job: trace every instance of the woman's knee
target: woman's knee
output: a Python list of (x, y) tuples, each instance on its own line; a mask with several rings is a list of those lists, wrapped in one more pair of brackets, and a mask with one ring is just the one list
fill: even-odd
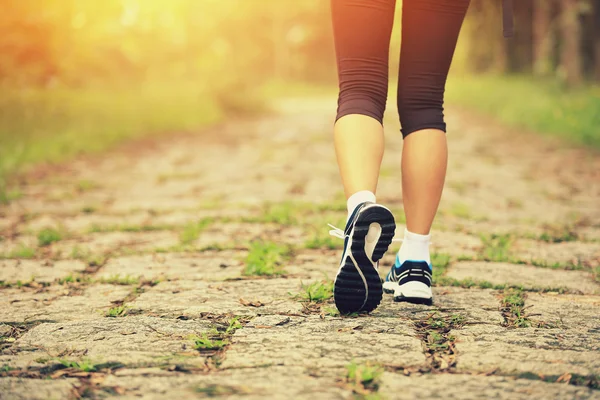
[(443, 107), (444, 85), (435, 85), (430, 82), (417, 85), (406, 84), (399, 88), (398, 93), (397, 103), (400, 122), (402, 127), (401, 132), (404, 137), (413, 132), (423, 129), (438, 129), (446, 132), (446, 125), (444, 119)]
[(370, 116), (382, 123), (386, 105), (388, 85), (388, 77), (387, 64), (373, 60), (363, 59), (356, 59), (352, 60), (345, 60), (341, 63), (340, 80), (336, 121), (344, 115), (353, 114), (361, 114)]

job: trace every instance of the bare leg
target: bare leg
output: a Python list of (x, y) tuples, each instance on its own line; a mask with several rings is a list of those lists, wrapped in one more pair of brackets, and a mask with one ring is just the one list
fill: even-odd
[(435, 129), (423, 129), (412, 133), (405, 138), (402, 157), (402, 185), (404, 210), (406, 215), (407, 229), (411, 232), (425, 235), (429, 234), (433, 220), (437, 211), (443, 190), (447, 165), (447, 148), (446, 135), (443, 131)]
[(372, 117), (358, 114), (350, 114), (340, 118), (335, 124), (334, 133), (334, 140), (337, 160), (346, 198), (359, 191), (366, 190), (376, 193), (380, 167), (384, 151), (384, 137), (382, 125)]

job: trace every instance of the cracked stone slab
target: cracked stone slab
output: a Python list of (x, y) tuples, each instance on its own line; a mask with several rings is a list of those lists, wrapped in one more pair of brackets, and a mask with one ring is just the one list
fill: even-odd
[(108, 278), (115, 275), (139, 277), (146, 280), (160, 279), (177, 279), (221, 281), (228, 278), (240, 277), (244, 262), (243, 263), (244, 252), (238, 251), (207, 251), (192, 255), (171, 253), (165, 254), (156, 254), (122, 257), (110, 259), (97, 275), (100, 278)]
[(431, 245), (431, 252), (444, 253), (453, 256), (476, 256), (482, 245), (481, 239), (477, 236), (466, 234), (459, 232), (453, 232), (437, 231), (435, 235), (433, 242)]
[(598, 318), (600, 307), (600, 296), (559, 295), (548, 293), (528, 293), (525, 305), (531, 307), (526, 310), (528, 314), (532, 314), (529, 318), (534, 321), (545, 322), (566, 329), (587, 329), (600, 335), (600, 318)]
[(532, 328), (509, 329), (487, 325), (471, 325), (453, 331), (459, 356), (457, 365), (459, 371), (478, 372), (489, 372), (495, 369), (507, 374), (531, 372), (536, 374), (551, 375), (560, 375), (564, 373), (574, 373), (582, 375), (598, 374), (600, 370), (600, 359), (597, 355), (600, 351), (600, 333), (583, 330), (575, 330)]
[(93, 253), (109, 253), (114, 251), (118, 252), (124, 248), (130, 251), (150, 251), (159, 248), (168, 248), (179, 244), (179, 236), (176, 232), (170, 231), (148, 231), (144, 232), (114, 232), (92, 233), (81, 237), (75, 240), (67, 240), (54, 243), (51, 247), (53, 251), (58, 252), (64, 255), (70, 255), (75, 247), (82, 247), (86, 248)]
[(591, 294), (600, 293), (600, 285), (593, 281), (590, 272), (586, 271), (574, 271), (543, 268), (526, 265), (497, 262), (470, 262), (460, 262), (452, 264), (447, 272), (447, 276), (460, 280), (468, 278), (483, 281), (488, 281), (494, 284), (502, 284), (521, 285), (526, 288), (544, 288), (551, 289), (566, 288), (575, 292), (585, 294)]
[(385, 294), (379, 307), (371, 313), (375, 317), (392, 317), (404, 319), (404, 324), (412, 324), (411, 320), (426, 318), (430, 313), (438, 312), (442, 315), (450, 315), (455, 314), (464, 316), (467, 323), (500, 325), (504, 320), (499, 310), (499, 300), (496, 296), (497, 291), (486, 289), (467, 289), (455, 287), (432, 287), (434, 302), (432, 306), (393, 301), (393, 295)]
[(54, 261), (48, 260), (44, 261), (40, 260), (9, 260), (0, 260), (0, 281), (11, 283), (15, 283), (18, 281), (27, 282), (34, 278), (36, 282), (44, 283), (56, 281), (56, 279), (63, 278), (69, 275), (83, 272), (87, 268), (83, 262), (76, 260), (64, 260)]
[(5, 258), (9, 257), (12, 253), (17, 251), (23, 248), (36, 249), (38, 245), (38, 241), (37, 236), (29, 234), (25, 234), (14, 238), (2, 238), (1, 234), (0, 237), (4, 240), (0, 240), (0, 254)]
[(251, 326), (247, 325), (244, 329), (236, 331), (232, 339), (232, 345), (223, 364), (223, 368), (245, 368), (269, 365), (299, 366), (321, 368), (343, 367), (353, 360), (362, 361), (369, 360), (380, 363), (408, 366), (423, 365), (425, 361), (420, 341), (413, 330), (401, 321), (391, 318), (336, 318), (313, 316), (301, 317), (289, 316), (275, 322), (272, 316), (261, 316), (254, 319)]
[(213, 397), (209, 394), (212, 387), (216, 391), (217, 396), (229, 399), (260, 400), (267, 398), (287, 398), (311, 400), (316, 399), (347, 399), (351, 395), (351, 391), (336, 385), (336, 378), (344, 371), (332, 370), (318, 371), (296, 366), (290, 367), (278, 367), (220, 370), (207, 375), (195, 375), (171, 373), (167, 375), (163, 372), (157, 376), (139, 376), (135, 370), (119, 370), (113, 375), (108, 375), (101, 385), (106, 386), (117, 386), (125, 390), (122, 398), (131, 399), (143, 397), (145, 399), (184, 398), (200, 398)]
[(20, 352), (37, 354), (41, 357), (64, 355), (64, 358), (89, 358), (93, 363), (106, 362), (118, 362), (128, 365), (135, 365), (175, 363), (191, 366), (204, 365), (205, 360), (203, 356), (193, 349), (193, 341), (188, 338), (192, 335), (199, 335), (212, 329), (208, 321), (185, 321), (174, 319), (165, 319), (141, 316), (128, 316), (120, 318), (109, 318), (59, 323), (43, 323), (31, 329), (16, 341), (11, 350)]
[(14, 378), (2, 377), (0, 380), (0, 399), (23, 400), (54, 400), (71, 398), (73, 388), (78, 385), (78, 380), (73, 378), (54, 380), (29, 379), (25, 378)]
[[(149, 289), (129, 304), (133, 308), (141, 310), (145, 313), (163, 316), (183, 316), (193, 317), (205, 312), (222, 314), (231, 313), (238, 315), (248, 315), (286, 313), (298, 314), (302, 309), (302, 304), (291, 297), (289, 293), (298, 293), (301, 288), (301, 281), (296, 279), (257, 279), (214, 283), (198, 281), (181, 281), (161, 282), (157, 285)], [(261, 307), (244, 306), (240, 299), (251, 302), (259, 301), (265, 305)]]
[(418, 376), (406, 376), (395, 373), (385, 372), (382, 376), (382, 381), (378, 393), (388, 398), (425, 399), (439, 398), (450, 399), (496, 399), (519, 400), (560, 398), (581, 399), (600, 399), (600, 392), (584, 387), (523, 379), (517, 379), (505, 376), (482, 376), (463, 374), (430, 374)]
[(242, 245), (246, 245), (250, 241), (256, 240), (275, 241), (290, 245), (301, 245), (306, 239), (303, 229), (297, 226), (283, 226), (271, 223), (237, 223), (229, 222), (214, 224), (202, 231), (199, 237), (193, 244), (199, 247), (204, 247), (210, 245), (227, 244), (232, 243), (237, 246)]
[(64, 321), (88, 319), (96, 319), (102, 316), (109, 308), (113, 306), (113, 302), (121, 300), (131, 293), (132, 288), (127, 286), (104, 284), (98, 284), (87, 287), (79, 294), (73, 294), (69, 288), (64, 286), (52, 286), (39, 291), (12, 289), (5, 289), (0, 298), (0, 321), (15, 322), (22, 322), (40, 320), (60, 322)]
[(499, 310), (499, 300), (497, 296), (497, 291), (486, 289), (467, 289), (455, 287), (433, 287), (434, 305), (442, 309), (447, 313), (459, 314), (464, 316), (467, 323), (482, 323), (500, 325), (504, 320)]
[(595, 266), (600, 265), (600, 243), (587, 243), (574, 241), (557, 243), (548, 243), (532, 240), (519, 239), (512, 245), (511, 250), (518, 258), (529, 261), (546, 261), (549, 265), (554, 263)]

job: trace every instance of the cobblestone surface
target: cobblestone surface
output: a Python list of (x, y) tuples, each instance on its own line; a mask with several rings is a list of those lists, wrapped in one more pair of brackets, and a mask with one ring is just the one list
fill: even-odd
[[(330, 297), (308, 299), (308, 284), (320, 285), (325, 294), (337, 270), (342, 242), (328, 236), (327, 222), (343, 227), (345, 207), (331, 140), (332, 101), (303, 100), (280, 101), (277, 113), (269, 117), (232, 121), (192, 135), (175, 135), (152, 146), (114, 151), (94, 159), (82, 160), (45, 178), (30, 179), (20, 188), (23, 197), (0, 209), (0, 399), (126, 398), (335, 399), (367, 398), (536, 399), (557, 398), (600, 399), (600, 158), (586, 151), (530, 134), (510, 131), (454, 109), (448, 112), (450, 159), (447, 183), (432, 238), (437, 273), (433, 307), (396, 303), (388, 296), (371, 315), (338, 316)], [(402, 141), (394, 114), (386, 118), (386, 147), (377, 199), (395, 212), (399, 235), (404, 230), (399, 164)], [(374, 368), (374, 382), (362, 381), (369, 373), (359, 372), (359, 379), (349, 379), (347, 370)], [(48, 227), (59, 233), (53, 242), (40, 243), (38, 233)], [(383, 277), (399, 245), (394, 244), (381, 262)]]

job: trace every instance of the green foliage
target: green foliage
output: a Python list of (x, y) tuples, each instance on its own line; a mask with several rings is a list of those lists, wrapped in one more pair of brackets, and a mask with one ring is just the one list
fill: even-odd
[(333, 297), (333, 281), (329, 280), (324, 280), (320, 281), (317, 281), (307, 285), (302, 284), (303, 293), (302, 291), (298, 296), (305, 301), (317, 303), (321, 303), (327, 301)]
[(482, 258), (487, 261), (495, 261), (499, 262), (506, 261), (510, 261), (510, 247), (512, 243), (512, 236), (509, 234), (493, 234), (489, 235), (480, 235), (483, 244), (483, 248), (481, 251)]
[(228, 326), (225, 331), (225, 335), (228, 336), (232, 335), (237, 330), (242, 328), (242, 325), (240, 321), (239, 322), (239, 317), (234, 317), (230, 320), (229, 321)]
[(209, 226), (213, 222), (213, 218), (204, 218), (200, 220), (200, 221), (186, 225), (183, 230), (180, 234), (180, 238), (181, 244), (186, 245), (191, 244), (199, 238), (201, 232)]
[(346, 376), (347, 382), (355, 386), (355, 391), (356, 391), (362, 394), (367, 394), (361, 392), (368, 391), (377, 391), (379, 387), (381, 377), (384, 371), (382, 367), (371, 362), (359, 363), (353, 361), (345, 367), (347, 371)]
[(343, 241), (338, 238), (333, 237), (326, 232), (316, 231), (313, 236), (305, 241), (304, 247), (308, 249), (343, 249)]
[(106, 278), (102, 278), (98, 281), (101, 283), (113, 284), (122, 285), (134, 285), (139, 283), (139, 278), (132, 276), (128, 274), (122, 277), (121, 276), (120, 274), (116, 274)]
[(573, 142), (600, 148), (600, 90), (599, 86), (589, 85), (579, 89), (567, 91), (554, 80), (533, 79), (529, 76), (461, 75), (449, 75), (446, 94), (446, 101), (489, 114), (511, 127), (524, 128), (546, 134), (550, 134), (561, 137)]
[(90, 360), (86, 359), (79, 361), (74, 361), (62, 359), (57, 360), (64, 366), (67, 368), (73, 368), (83, 372), (93, 372), (97, 370), (96, 367)]
[(37, 237), (39, 246), (47, 246), (55, 242), (60, 241), (62, 237), (61, 233), (57, 230), (53, 228), (45, 228), (38, 233)]
[(208, 336), (205, 332), (202, 336), (196, 336), (191, 338), (194, 340), (194, 348), (197, 350), (221, 350), (230, 343), (227, 340), (210, 338)]
[(106, 313), (106, 317), (120, 317), (125, 315), (126, 313), (127, 307), (123, 305), (121, 306), (117, 306), (109, 309)]
[(525, 304), (526, 294), (520, 290), (510, 289), (504, 292), (501, 304), (501, 310), (505, 320), (505, 326), (522, 328), (526, 327), (530, 327), (532, 323), (527, 316), (524, 310)]
[(246, 265), (243, 271), (243, 275), (250, 276), (265, 276), (280, 275), (285, 273), (282, 263), (289, 258), (291, 254), (291, 250), (288, 246), (272, 242), (258, 241), (251, 242), (249, 251), (245, 261)]
[(6, 254), (1, 254), (0, 259), (5, 258), (30, 259), (35, 258), (37, 252), (35, 248), (30, 247), (23, 244), (19, 244), (16, 248)]

